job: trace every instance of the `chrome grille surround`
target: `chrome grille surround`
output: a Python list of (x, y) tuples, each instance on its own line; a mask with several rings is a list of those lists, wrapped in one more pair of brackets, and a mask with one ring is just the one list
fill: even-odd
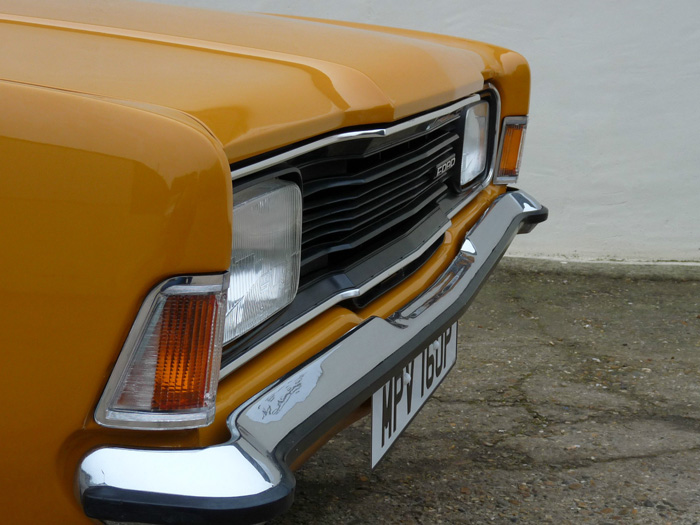
[[(279, 168), (293, 166), (325, 149), (342, 147), (362, 141), (390, 141), (396, 137), (419, 130), (425, 135), (453, 120), (450, 116), (463, 113), (467, 107), (488, 97), (494, 117), (490, 119), (490, 156), (486, 171), (466, 192), (442, 199), (443, 220), (420, 245), (404, 253), (400, 258), (357, 286), (352, 285), (344, 287), (268, 333), (237, 350), (238, 340), (228, 344), (224, 352), (220, 377), (224, 377), (296, 329), (336, 304), (361, 295), (419, 258), (438, 240), (451, 225), (450, 219), (463, 208), (484, 188), (491, 182), (495, 168), (500, 118), (500, 99), (496, 90), (487, 84), (484, 91), (439, 109), (383, 127), (346, 131), (324, 137), (257, 160), (253, 159), (246, 164), (233, 166), (231, 173), (234, 185), (252, 183), (270, 176), (297, 177), (304, 191), (304, 205), (303, 248), (307, 257), (306, 265), (319, 258), (319, 239), (333, 237), (333, 230), (323, 230), (328, 220), (341, 224), (345, 219), (341, 214), (349, 209), (337, 209), (338, 202), (348, 201), (346, 189), (363, 186), (355, 183), (354, 176), (313, 178), (308, 181), (302, 165), (300, 169), (302, 173), (289, 175), (289, 170), (276, 172)], [(446, 136), (431, 148), (429, 144), (426, 149), (431, 152), (425, 166), (433, 165), (437, 159), (448, 158), (455, 138)], [(423, 192), (428, 194), (423, 201), (432, 202), (440, 198), (441, 190), (423, 179), (422, 184)], [(333, 186), (340, 187), (339, 197), (326, 202), (318, 197)], [(360, 204), (366, 208), (359, 213), (371, 216), (374, 197)], [(370, 179), (379, 181), (378, 187), (382, 186), (382, 177), (372, 178), (374, 166), (369, 165)], [(319, 212), (324, 206), (332, 209), (330, 217)], [(424, 169), (416, 178), (427, 179)], [(398, 180), (405, 172), (399, 171), (396, 176)], [(409, 199), (408, 207), (417, 199)], [(319, 270), (312, 267), (308, 274)], [(378, 205), (384, 212), (387, 207)], [(357, 208), (350, 205), (349, 210)]]

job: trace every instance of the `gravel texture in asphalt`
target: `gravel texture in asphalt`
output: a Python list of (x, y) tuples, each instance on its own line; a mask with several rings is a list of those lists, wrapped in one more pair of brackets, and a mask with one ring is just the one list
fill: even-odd
[(274, 524), (340, 523), (597, 523), (700, 524), (700, 266), (642, 266), (548, 262), (505, 258), (460, 323), (458, 361), (450, 375), (374, 471), (370, 470), (370, 425), (367, 417), (334, 437), (297, 472), (297, 492), (293, 508)]

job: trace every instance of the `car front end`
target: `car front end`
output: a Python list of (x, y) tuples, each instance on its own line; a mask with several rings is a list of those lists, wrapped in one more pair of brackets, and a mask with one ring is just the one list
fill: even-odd
[[(36, 351), (10, 353), (15, 369), (35, 368), (44, 386), (61, 399), (60, 411), (37, 390), (11, 411), (17, 424), (9, 430), (17, 454), (3, 460), (7, 470), (25, 469), (27, 480), (38, 472), (21, 466), (30, 450), (40, 450), (33, 464), (56, 466), (40, 485), (63, 521), (82, 515), (105, 522), (162, 523), (255, 523), (272, 518), (290, 506), (295, 486), (293, 471), (334, 433), (371, 411), (373, 419), (373, 466), (380, 460), (456, 359), (456, 324), (517, 233), (527, 233), (548, 214), (534, 198), (510, 185), (518, 180), (528, 114), (529, 68), (519, 54), (477, 42), (394, 29), (266, 15), (239, 15), (135, 3), (96, 9), (72, 2), (64, 6), (5, 6), (2, 25), (6, 38), (33, 42), (0, 62), (5, 118), (1, 145), (13, 172), (33, 177), (3, 176), (4, 195), (18, 197), (23, 207), (3, 208), (16, 224), (10, 247), (38, 257), (12, 260), (4, 282), (8, 348), (32, 347)], [(4, 491), (14, 496), (17, 522), (42, 515), (19, 501), (28, 484), (7, 482)], [(34, 331), (25, 309), (40, 302), (39, 315), (56, 328)], [(18, 292), (22, 276), (40, 271), (48, 277), (27, 292)], [(25, 420), (32, 409), (52, 425), (38, 435)], [(48, 357), (62, 355), (64, 371), (57, 370)], [(39, 169), (33, 159), (42, 157), (50, 169)]]

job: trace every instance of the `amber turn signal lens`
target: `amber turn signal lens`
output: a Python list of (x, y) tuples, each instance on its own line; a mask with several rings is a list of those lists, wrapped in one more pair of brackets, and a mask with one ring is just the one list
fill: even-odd
[(153, 410), (166, 411), (201, 408), (205, 406), (206, 396), (211, 385), (211, 371), (210, 355), (214, 345), (216, 319), (219, 305), (215, 295), (204, 295), (196, 296), (176, 295), (167, 298), (161, 315), (159, 335), (159, 349), (156, 366), (152, 405)]
[(500, 154), (499, 167), (494, 180), (495, 184), (505, 184), (516, 181), (519, 175), (520, 165), (522, 158), (522, 153), (527, 123), (527, 117), (507, 117), (504, 121), (500, 150)]

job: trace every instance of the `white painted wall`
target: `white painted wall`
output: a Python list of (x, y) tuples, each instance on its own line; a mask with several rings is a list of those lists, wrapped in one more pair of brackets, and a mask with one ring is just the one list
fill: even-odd
[(553, 0), (458, 1), (452, 0), (283, 0), (165, 0), (195, 6), (215, 6), (222, 9), (286, 13), (356, 21), (437, 32), (491, 42), (516, 50), (529, 58), (533, 76), (530, 122), (520, 185), (550, 208), (550, 220), (526, 236), (518, 236), (510, 254), (589, 259), (662, 260), (700, 261), (700, 146), (695, 145), (700, 139), (700, 3), (692, 0), (663, 2), (657, 0), (564, 2)]

